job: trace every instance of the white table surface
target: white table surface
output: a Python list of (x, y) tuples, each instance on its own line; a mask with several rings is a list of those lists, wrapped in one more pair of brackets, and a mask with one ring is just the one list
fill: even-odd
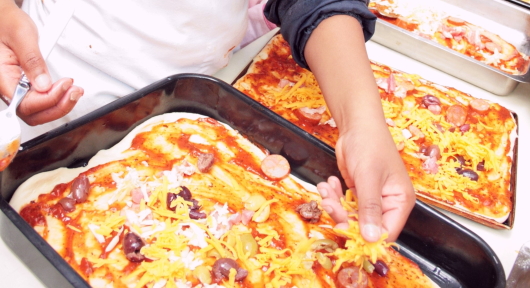
[[(453, 87), (479, 98), (484, 98), (496, 102), (518, 114), (519, 118), (519, 138), (517, 194), (515, 223), (512, 230), (496, 230), (471, 221), (448, 212), (443, 212), (469, 229), (485, 240), (495, 252), (501, 261), (507, 277), (517, 256), (518, 250), (525, 242), (530, 241), (530, 228), (527, 222), (530, 218), (530, 167), (530, 140), (530, 84), (519, 84), (515, 91), (506, 96), (497, 96), (421, 63), (375, 43), (367, 42), (367, 48), (370, 59), (408, 73), (418, 74), (426, 79), (439, 84)], [(0, 238), (0, 287), (45, 287), (26, 267)], [(235, 54), (228, 66), (214, 75), (224, 81), (231, 83), (263, 46), (275, 31), (272, 31)], [(25, 258), (31, 259), (31, 255), (21, 255)], [(1, 212), (0, 217), (6, 217)]]

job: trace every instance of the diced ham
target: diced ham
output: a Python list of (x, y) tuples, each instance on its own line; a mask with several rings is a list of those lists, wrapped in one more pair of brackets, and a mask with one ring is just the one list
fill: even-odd
[(278, 82), (278, 87), (281, 88), (283, 88), (288, 85), (291, 86), (292, 86), (295, 84), (293, 83), (288, 80), (284, 79), (280, 79), (279, 84)]
[(141, 202), (144, 198), (144, 196), (140, 188), (136, 187), (138, 188), (134, 188), (130, 191), (131, 199), (132, 197), (132, 202), (133, 204), (137, 204), (141, 203)]
[(439, 105), (430, 105), (427, 107), (429, 111), (430, 111), (435, 115), (439, 115), (441, 112), (441, 106)]
[(387, 81), (388, 81), (388, 86), (387, 93), (394, 93), (394, 92), (396, 88), (396, 81), (394, 76), (393, 73), (390, 73), (389, 77)]
[(228, 223), (231, 225), (236, 225), (240, 223), (241, 223), (242, 219), (242, 214), (238, 212), (232, 215), (228, 218)]
[(385, 121), (388, 126), (394, 127), (396, 126), (393, 120), (389, 118), (386, 118)]
[(388, 83), (387, 78), (376, 78), (376, 83), (378, 87), (386, 91), (388, 90)]
[(255, 213), (255, 211), (251, 211), (251, 210), (244, 209), (242, 212), (241, 220), (242, 224), (246, 225), (250, 222), (252, 218)]
[(424, 163), (423, 161), (422, 167), (427, 173), (432, 174), (437, 174), (438, 172), (439, 166), (438, 166), (436, 157), (429, 157)]

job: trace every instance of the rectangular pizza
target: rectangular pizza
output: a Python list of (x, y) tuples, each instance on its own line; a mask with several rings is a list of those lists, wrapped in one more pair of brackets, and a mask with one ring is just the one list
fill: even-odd
[(156, 116), (141, 124), (111, 149), (99, 151), (84, 168), (63, 168), (35, 175), (22, 184), (13, 196), (9, 204), (93, 287), (205, 288), (254, 287), (275, 288), (308, 287), (437, 287), (414, 263), (397, 252), (383, 238), (374, 243), (365, 242), (360, 235), (355, 212), (356, 205), (351, 196), (347, 194), (342, 204), (352, 217), (349, 230), (335, 229), (332, 219), (320, 207), (321, 200), (314, 187), (290, 175), (290, 164), (280, 155), (270, 154), (254, 145), (235, 130), (211, 118), (196, 114), (178, 112)]
[(435, 2), (423, 2), (403, 0), (375, 0), (370, 2), (369, 6), (372, 12), (380, 19), (444, 46), (503, 72), (513, 75), (523, 75), (527, 73), (530, 63), (529, 57), (503, 38), (478, 25), (471, 23), (471, 20), (452, 11)]
[[(513, 168), (517, 135), (517, 125), (513, 114), (507, 109), (490, 101), (473, 97), (456, 89), (436, 84), (414, 75), (395, 70), (387, 66), (372, 62), (372, 67), (381, 97), (381, 101), (389, 130), (403, 159), (419, 199), (492, 227), (509, 229), (510, 225), (504, 224), (513, 213)], [(334, 148), (338, 136), (338, 131), (314, 75), (309, 71), (298, 66), (292, 58), (289, 47), (281, 35), (276, 35), (255, 58), (244, 75), (235, 82), (234, 87)]]

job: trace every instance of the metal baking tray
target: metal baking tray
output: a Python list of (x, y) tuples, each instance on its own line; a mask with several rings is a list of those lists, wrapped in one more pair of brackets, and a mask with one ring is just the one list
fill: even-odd
[[(497, 95), (506, 95), (513, 91), (519, 82), (530, 82), (530, 68), (524, 75), (512, 75), (487, 65), (437, 43), (382, 20), (378, 18), (375, 33), (371, 40), (380, 44), (470, 83)], [(448, 14), (457, 16), (500, 36), (513, 45), (521, 52), (530, 55), (530, 10), (518, 6), (503, 0), (432, 0), (438, 2)], [(420, 5), (426, 5), (432, 1), (422, 1)]]
[(526, 2), (518, 0), (505, 0), (511, 2), (526, 8), (529, 9), (530, 9), (530, 3), (528, 2)]
[[(32, 175), (60, 167), (82, 167), (98, 151), (113, 146), (137, 125), (151, 117), (168, 112), (189, 112), (202, 114), (228, 124), (256, 144), (274, 153), (281, 153), (289, 159), (293, 174), (313, 184), (323, 181), (330, 175), (340, 176), (333, 149), (321, 142), (235, 89), (228, 84), (211, 77), (193, 74), (181, 74), (166, 78), (111, 103), (85, 116), (22, 144), (21, 149), (11, 165), (0, 174), (0, 209), (7, 217), (0, 217), (0, 235), (7, 245), (47, 287), (90, 287), (87, 283), (19, 215), (8, 203), (17, 187)], [(398, 251), (416, 262), (429, 277), (443, 288), (464, 287), (501, 288), (505, 286), (506, 279), (502, 265), (495, 253), (480, 237), (418, 200), (398, 241), (402, 249)]]

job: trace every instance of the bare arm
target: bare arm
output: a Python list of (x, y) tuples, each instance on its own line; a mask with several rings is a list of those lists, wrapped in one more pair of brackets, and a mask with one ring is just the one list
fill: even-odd
[[(389, 240), (394, 241), (401, 231), (414, 204), (415, 195), (407, 173), (386, 125), (379, 95), (367, 55), (361, 25), (355, 18), (345, 15), (336, 15), (322, 21), (312, 33), (306, 45), (304, 52), (307, 63), (316, 76), (340, 133), (336, 148), (339, 169), (349, 188), (353, 188), (359, 199), (359, 214), (362, 236), (369, 241), (376, 241), (384, 230), (389, 233)], [(321, 183), (318, 187), (324, 199), (322, 204), (341, 226), (346, 224), (346, 218), (337, 200), (341, 192), (339, 182), (331, 179), (326, 183)]]

